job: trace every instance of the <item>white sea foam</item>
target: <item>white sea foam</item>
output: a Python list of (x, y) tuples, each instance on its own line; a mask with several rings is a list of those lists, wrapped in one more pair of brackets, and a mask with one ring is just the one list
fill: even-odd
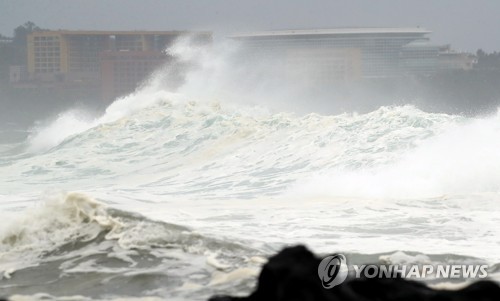
[(40, 124), (34, 127), (31, 131), (31, 133), (28, 138), (29, 143), (28, 150), (30, 152), (38, 152), (47, 150), (58, 145), (68, 137), (75, 134), (80, 133), (94, 126), (94, 122), (90, 116), (86, 116), (86, 112), (75, 110), (70, 110), (70, 111), (59, 114), (55, 119), (47, 124)]
[[(425, 140), (414, 140), (415, 147), (411, 148), (397, 160), (389, 164), (350, 169), (339, 168), (322, 171), (313, 177), (295, 185), (291, 190), (293, 194), (300, 193), (306, 195), (362, 197), (389, 198), (410, 198), (433, 197), (454, 194), (460, 195), (489, 192), (496, 193), (500, 192), (500, 158), (496, 151), (500, 146), (500, 113), (493, 116), (468, 120), (455, 124), (449, 124), (448, 128)], [(388, 143), (384, 142), (380, 147), (386, 147)], [(408, 129), (402, 128), (398, 131), (404, 131)]]
[[(269, 99), (286, 99), (275, 83), (254, 88), (252, 80), (242, 85), (231, 85), (245, 70), (231, 69), (224, 60), (198, 49), (185, 49), (186, 45), (179, 44), (172, 50), (199, 67), (199, 71), (189, 73), (186, 82), (174, 94), (158, 73), (134, 93), (116, 100), (101, 116), (85, 116), (75, 111), (63, 113), (51, 123), (36, 128), (29, 139), (29, 153), (2, 156), (0, 171), (0, 207), (7, 219), (0, 231), (0, 268), (5, 278), (32, 279), (30, 269), (43, 269), (49, 285), (59, 283), (60, 274), (75, 276), (61, 279), (80, 279), (77, 287), (84, 292), (86, 284), (93, 290), (104, 289), (93, 297), (104, 296), (108, 286), (135, 289), (132, 284), (152, 284), (145, 292), (158, 296), (209, 296), (213, 286), (243, 282), (243, 288), (249, 290), (257, 267), (264, 262), (249, 259), (257, 255), (270, 254), (286, 244), (304, 243), (319, 252), (345, 251), (363, 253), (390, 253), (389, 260), (409, 259), (394, 250), (407, 250), (427, 254), (458, 254), (479, 257), (494, 263), (500, 261), (499, 252), (493, 252), (500, 237), (498, 214), (500, 160), (496, 153), (500, 146), (499, 115), (472, 118), (424, 112), (413, 106), (386, 106), (365, 114), (349, 113), (330, 115), (313, 114), (297, 115), (285, 110), (278, 113), (258, 106)], [(53, 188), (83, 191), (109, 204), (111, 208), (80, 194), (48, 193), (50, 201), (40, 205), (38, 194)], [(166, 288), (154, 284), (167, 282)], [(96, 278), (102, 286), (94, 285)]]
[(0, 231), (0, 269), (6, 277), (15, 270), (39, 263), (40, 256), (45, 252), (52, 251), (66, 244), (76, 240), (87, 241), (94, 239), (104, 230), (116, 229), (120, 227), (120, 223), (105, 212), (103, 205), (83, 195), (75, 193), (64, 194), (64, 193), (52, 195), (43, 205), (32, 209), (7, 223)]
[[(259, 264), (254, 264), (246, 260), (246, 256), (259, 255), (256, 251), (239, 244), (235, 241), (229, 242), (206, 237), (181, 226), (154, 221), (133, 213), (122, 212), (108, 209), (105, 205), (81, 193), (52, 193), (52, 198), (36, 207), (21, 213), (7, 224), (0, 233), (0, 281), (10, 281), (14, 283), (20, 279), (30, 279), (42, 271), (47, 274), (44, 279), (48, 288), (59, 278), (58, 273), (66, 275), (75, 275), (74, 279), (87, 279), (87, 275), (98, 275), (103, 286), (115, 278), (130, 279), (145, 277), (168, 277), (170, 282), (163, 285), (161, 289), (166, 291), (156, 293), (164, 296), (168, 292), (176, 290), (187, 296), (191, 294), (209, 296), (205, 288), (225, 285), (230, 286), (236, 281), (248, 281), (257, 274)], [(74, 293), (90, 293), (91, 297), (95, 291), (87, 291), (85, 281), (78, 280), (78, 290)], [(194, 288), (186, 291), (173, 285), (177, 283), (191, 283)], [(7, 286), (8, 292), (16, 291), (14, 286)], [(247, 265), (245, 269), (238, 269), (241, 264)], [(25, 296), (36, 300), (38, 296)], [(131, 290), (133, 296), (139, 292)], [(142, 294), (148, 294), (145, 290)]]

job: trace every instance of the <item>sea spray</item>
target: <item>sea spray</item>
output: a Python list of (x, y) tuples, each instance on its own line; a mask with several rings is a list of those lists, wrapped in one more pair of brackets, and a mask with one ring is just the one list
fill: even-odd
[[(171, 299), (205, 299), (216, 293), (248, 292), (253, 288), (255, 271), (264, 260), (252, 260), (273, 253), (287, 244), (305, 243), (317, 252), (342, 251), (375, 261), (398, 250), (427, 256), (433, 262), (484, 260), (492, 264), (500, 262), (499, 253), (493, 252), (499, 239), (498, 218), (498, 114), (473, 118), (425, 112), (412, 105), (383, 106), (366, 113), (327, 114), (323, 111), (307, 114), (294, 113), (298, 101), (293, 87), (257, 69), (247, 73), (251, 60), (236, 66), (225, 58), (230, 52), (194, 48), (183, 51), (191, 68), (181, 85), (170, 89), (167, 65), (132, 94), (117, 99), (102, 114), (85, 117), (67, 112), (37, 129), (26, 143), (28, 151), (4, 152), (0, 162), (0, 203), (4, 224), (0, 231), (1, 250), (0, 263), (4, 278), (0, 282), (2, 292), (35, 296), (44, 288), (55, 299), (69, 295), (97, 299), (155, 296)], [(53, 189), (82, 192), (86, 194), (49, 193)], [(44, 190), (54, 202), (39, 203)], [(314, 102), (315, 98), (306, 93), (303, 102)], [(280, 111), (274, 102), (284, 104)]]
[[(293, 194), (302, 193), (311, 195), (380, 198), (421, 198), (436, 197), (446, 195), (462, 195), (482, 193), (500, 193), (500, 159), (496, 150), (500, 148), (500, 113), (490, 116), (474, 119), (464, 120), (456, 119), (460, 122), (444, 125), (443, 130), (422, 140), (412, 140), (408, 146), (408, 150), (397, 160), (389, 164), (377, 165), (368, 165), (361, 168), (345, 168), (323, 169), (310, 179), (306, 179), (301, 183), (297, 183), (289, 190)], [(394, 136), (382, 145), (390, 148), (392, 144), (403, 142)], [(415, 120), (414, 127), (428, 127), (430, 123)], [(394, 135), (402, 129), (392, 130), (390, 135)]]

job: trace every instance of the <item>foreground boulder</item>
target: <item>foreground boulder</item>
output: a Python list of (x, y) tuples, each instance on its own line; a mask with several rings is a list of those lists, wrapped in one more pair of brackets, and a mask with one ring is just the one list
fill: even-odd
[(423, 300), (436, 301), (461, 301), (470, 300), (479, 301), (500, 300), (500, 287), (492, 281), (479, 281), (461, 290), (448, 291), (431, 289), (424, 284), (399, 278), (393, 279), (366, 278), (362, 279), (348, 279), (343, 283), (331, 289), (324, 289), (318, 275), (318, 266), (321, 261), (303, 246), (287, 248), (270, 258), (269, 262), (264, 266), (258, 280), (257, 290), (247, 297), (240, 297), (218, 296), (211, 298), (210, 301), (229, 301), (233, 300), (264, 301), (300, 301), (316, 300), (321, 301), (355, 301), (373, 300), (382, 301), (419, 301)]

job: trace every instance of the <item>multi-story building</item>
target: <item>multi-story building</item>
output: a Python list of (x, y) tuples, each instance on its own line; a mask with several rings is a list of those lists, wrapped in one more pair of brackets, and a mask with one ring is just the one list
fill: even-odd
[(28, 37), (28, 72), (30, 79), (35, 81), (55, 84), (59, 83), (74, 86), (102, 86), (103, 96), (106, 100), (132, 91), (152, 70), (169, 57), (163, 51), (182, 35), (194, 35), (199, 41), (211, 42), (211, 32), (161, 31), (76, 31), (58, 30), (56, 31), (38, 31), (31, 33)]
[(432, 73), (439, 69), (438, 57), (440, 46), (431, 44), (427, 36), (431, 32), (421, 28), (342, 28), (338, 29), (312, 30), (294, 30), (261, 32), (232, 36), (233, 39), (241, 41), (244, 46), (253, 56), (271, 57), (284, 63), (287, 70), (294, 70), (295, 75), (304, 71), (305, 78), (319, 81), (332, 80), (347, 80), (359, 78), (382, 78), (399, 76), (407, 74), (423, 74)]
[(102, 95), (104, 99), (111, 99), (119, 95), (123, 95), (129, 93), (132, 87), (137, 87), (143, 81), (159, 66), (165, 62), (166, 58), (165, 54), (153, 51), (109, 51), (101, 53), (101, 64), (100, 64), (102, 88)]

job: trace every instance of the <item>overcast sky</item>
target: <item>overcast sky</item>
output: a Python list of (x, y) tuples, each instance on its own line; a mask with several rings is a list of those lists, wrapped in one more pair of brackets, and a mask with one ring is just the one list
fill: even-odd
[(300, 28), (367, 27), (407, 27), (420, 26), (432, 31), (431, 40), (439, 44), (451, 44), (456, 50), (473, 51), (479, 48), (489, 51), (500, 50), (500, 0), (344, 0), (340, 1), (334, 0), (275, 0), (142, 0), (0, 0), (0, 34), (11, 36), (13, 29), (29, 20), (43, 28), (52, 29), (173, 30), (194, 29), (213, 30), (219, 38), (229, 33), (259, 30)]

